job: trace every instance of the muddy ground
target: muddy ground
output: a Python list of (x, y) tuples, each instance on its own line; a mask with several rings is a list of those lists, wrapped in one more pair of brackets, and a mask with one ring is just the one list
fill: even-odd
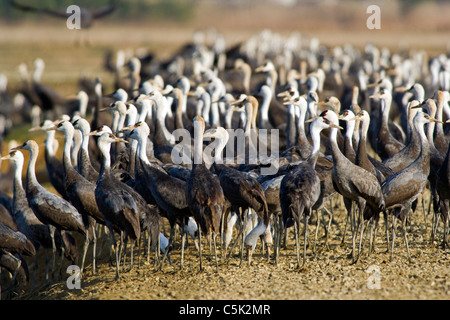
[(68, 289), (67, 280), (70, 275), (65, 272), (68, 265), (67, 259), (64, 264), (60, 280), (45, 286), (43, 277), (44, 271), (43, 253), (39, 270), (39, 279), (36, 287), (32, 292), (10, 293), (3, 299), (71, 300), (88, 299), (113, 300), (117, 299), (148, 300), (188, 300), (192, 299), (221, 300), (241, 300), (344, 299), (377, 299), (389, 300), (418, 299), (422, 300), (450, 298), (450, 251), (440, 248), (442, 236), (442, 224), (438, 230), (438, 241), (430, 242), (432, 216), (423, 214), (421, 206), (411, 215), (407, 229), (412, 261), (408, 260), (400, 228), (396, 231), (396, 244), (393, 261), (391, 262), (384, 234), (384, 222), (381, 218), (377, 231), (375, 252), (368, 256), (368, 240), (360, 259), (356, 264), (352, 264), (351, 254), (351, 234), (347, 228), (345, 243), (341, 245), (346, 215), (341, 208), (340, 200), (336, 200), (334, 206), (334, 216), (329, 235), (329, 250), (324, 246), (325, 234), (322, 224), (319, 229), (315, 253), (313, 251), (316, 223), (315, 215), (311, 218), (309, 226), (310, 244), (307, 250), (307, 270), (297, 270), (294, 229), (288, 229), (287, 245), (281, 252), (277, 266), (272, 259), (269, 263), (261, 250), (261, 242), (256, 248), (251, 265), (247, 265), (246, 256), (241, 263), (237, 246), (228, 262), (220, 261), (218, 271), (210, 258), (208, 242), (203, 242), (204, 254), (203, 271), (199, 271), (199, 256), (193, 242), (189, 240), (185, 255), (184, 269), (180, 270), (180, 238), (178, 237), (171, 255), (172, 265), (165, 263), (162, 270), (157, 271), (154, 265), (154, 253), (149, 260), (143, 255), (139, 267), (136, 249), (132, 271), (121, 272), (119, 280), (114, 281), (115, 267), (109, 263), (108, 252), (109, 241), (100, 239), (98, 244), (101, 249), (96, 275), (92, 274), (90, 253), (88, 253), (87, 267), (80, 283), (81, 289)]

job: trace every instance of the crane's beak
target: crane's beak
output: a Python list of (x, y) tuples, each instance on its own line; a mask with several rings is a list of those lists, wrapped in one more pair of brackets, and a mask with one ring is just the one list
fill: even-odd
[(86, 135), (88, 136), (94, 136), (98, 135), (99, 131), (97, 130), (93, 130), (95, 131), (91, 131), (91, 132)]
[(129, 142), (121, 138), (117, 137), (114, 138), (115, 142), (122, 142), (127, 144)]
[(315, 119), (319, 118), (319, 116), (315, 116), (305, 121), (305, 123), (309, 123), (314, 121)]
[(434, 118), (429, 118), (429, 121), (432, 122), (444, 124), (444, 122), (436, 119)]
[(333, 128), (340, 129), (341, 129), (342, 131), (343, 127), (336, 125), (335, 124), (330, 122), (329, 125), (329, 126)]
[(127, 127), (123, 127), (119, 132), (120, 133), (122, 133), (126, 131), (132, 130), (138, 127), (137, 126), (136, 124), (134, 125), (132, 125)]
[(245, 97), (244, 99), (237, 99), (233, 101), (230, 102), (230, 105), (235, 106), (241, 104), (245, 101)]
[(23, 145), (18, 145), (20, 146), (13, 147), (11, 150), (11, 151), (22, 150), (23, 150)]
[(99, 113), (100, 112), (108, 111), (112, 109), (115, 103), (110, 104), (109, 106), (99, 109)]
[(285, 97), (284, 101), (283, 99), (283, 105), (289, 105), (294, 104), (294, 103), (299, 101), (299, 98), (289, 99), (288, 97)]

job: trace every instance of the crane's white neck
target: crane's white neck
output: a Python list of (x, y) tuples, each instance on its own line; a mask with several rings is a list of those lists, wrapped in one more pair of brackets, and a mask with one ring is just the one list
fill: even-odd
[(259, 125), (260, 129), (264, 129), (264, 124), (267, 123), (269, 114), (269, 109), (270, 103), (272, 99), (272, 91), (270, 90), (263, 90), (263, 99), (260, 108), (260, 123)]

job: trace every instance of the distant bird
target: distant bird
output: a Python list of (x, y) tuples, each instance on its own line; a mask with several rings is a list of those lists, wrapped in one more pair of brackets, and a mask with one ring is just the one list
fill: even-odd
[[(111, 0), (108, 5), (100, 8), (94, 9), (84, 7), (80, 8), (80, 16), (81, 24), (80, 26), (82, 29), (89, 28), (93, 25), (94, 21), (109, 15), (114, 12), (117, 8), (117, 0)], [(54, 17), (66, 19), (66, 20), (74, 13), (63, 9), (41, 8), (27, 5), (20, 4), (15, 0), (9, 0), (9, 3), (14, 7), (22, 11), (29, 12), (41, 12)]]

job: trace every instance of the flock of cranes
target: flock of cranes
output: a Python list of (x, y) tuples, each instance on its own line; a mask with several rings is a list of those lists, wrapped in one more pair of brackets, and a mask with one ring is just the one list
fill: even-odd
[[(182, 269), (187, 235), (193, 239), (199, 253), (199, 265), (203, 268), (202, 239), (208, 235), (215, 267), (220, 268), (216, 240), (218, 234), (222, 260), (230, 258), (235, 245), (239, 244), (241, 263), (246, 249), (249, 263), (259, 239), (267, 251), (268, 259), (278, 263), (284, 235), (294, 225), (298, 268), (306, 268), (309, 238), (308, 225), (312, 213), (328, 212), (327, 243), (333, 216), (330, 200), (342, 196), (351, 232), (352, 264), (362, 256), (364, 232), (370, 232), (370, 254), (373, 250), (380, 214), (384, 217), (386, 244), (393, 260), (396, 231), (396, 219), (400, 219), (405, 246), (411, 261), (405, 223), (429, 188), (434, 215), (432, 237), (436, 236), (440, 219), (443, 223), (443, 248), (447, 248), (450, 193), (450, 130), (444, 124), (450, 122), (450, 59), (444, 54), (430, 58), (425, 51), (412, 50), (397, 53), (368, 43), (363, 50), (347, 45), (330, 48), (294, 33), (287, 38), (266, 30), (227, 50), (220, 33), (209, 34), (210, 43), (198, 35), (168, 61), (160, 62), (151, 54), (126, 57), (123, 51), (118, 52), (114, 68), (115, 92), (104, 95), (100, 79), (83, 79), (82, 88), (76, 99), (66, 99), (40, 81), (44, 65), (42, 60), (37, 60), (35, 73), (31, 80), (24, 72), (20, 103), (2, 90), (2, 116), (16, 122), (20, 111), (38, 109), (39, 121), (24, 117), (19, 120), (33, 124), (29, 132), (46, 131), (45, 154), (40, 155), (38, 143), (32, 138), (13, 148), (2, 159), (14, 163), (13, 196), (2, 194), (0, 209), (0, 263), (2, 270), (9, 271), (17, 284), (28, 284), (28, 270), (23, 256), (36, 256), (39, 248), (52, 249), (52, 272), (55, 271), (57, 251), (84, 270), (88, 248), (92, 246), (92, 272), (96, 272), (97, 237), (102, 233), (110, 235), (115, 257), (116, 279), (120, 276), (120, 263), (126, 264), (128, 239), (130, 243), (130, 267), (133, 268), (133, 250), (137, 247), (140, 264), (142, 242), (147, 245), (147, 259), (154, 252), (156, 269), (162, 268), (166, 260), (171, 263), (170, 251), (180, 247)], [(229, 135), (232, 129), (242, 129), (246, 151), (255, 143), (269, 148), (269, 155), (233, 159), (234, 137)], [(53, 194), (41, 185), (36, 173), (36, 162), (41, 157), (45, 159), (49, 180), (57, 192)], [(181, 154), (182, 164), (175, 162), (180, 140), (177, 129), (183, 129), (191, 135), (181, 137), (189, 152)], [(262, 129), (278, 133), (277, 147), (261, 140)], [(64, 134), (62, 160), (56, 156), (57, 145), (56, 130)], [(210, 161), (206, 161), (204, 139), (215, 142)], [(166, 238), (162, 226), (166, 220), (170, 226), (170, 235)], [(24, 156), (30, 156), (23, 184)], [(303, 228), (303, 262), (300, 258), (302, 224)], [(177, 229), (181, 235), (181, 246), (175, 243)], [(268, 165), (276, 166), (275, 172), (263, 171)], [(38, 266), (36, 260), (33, 266), (32, 283)], [(50, 282), (48, 262), (45, 277)], [(75, 242), (76, 237), (83, 239), (83, 244)], [(232, 165), (222, 160), (231, 158)]]

